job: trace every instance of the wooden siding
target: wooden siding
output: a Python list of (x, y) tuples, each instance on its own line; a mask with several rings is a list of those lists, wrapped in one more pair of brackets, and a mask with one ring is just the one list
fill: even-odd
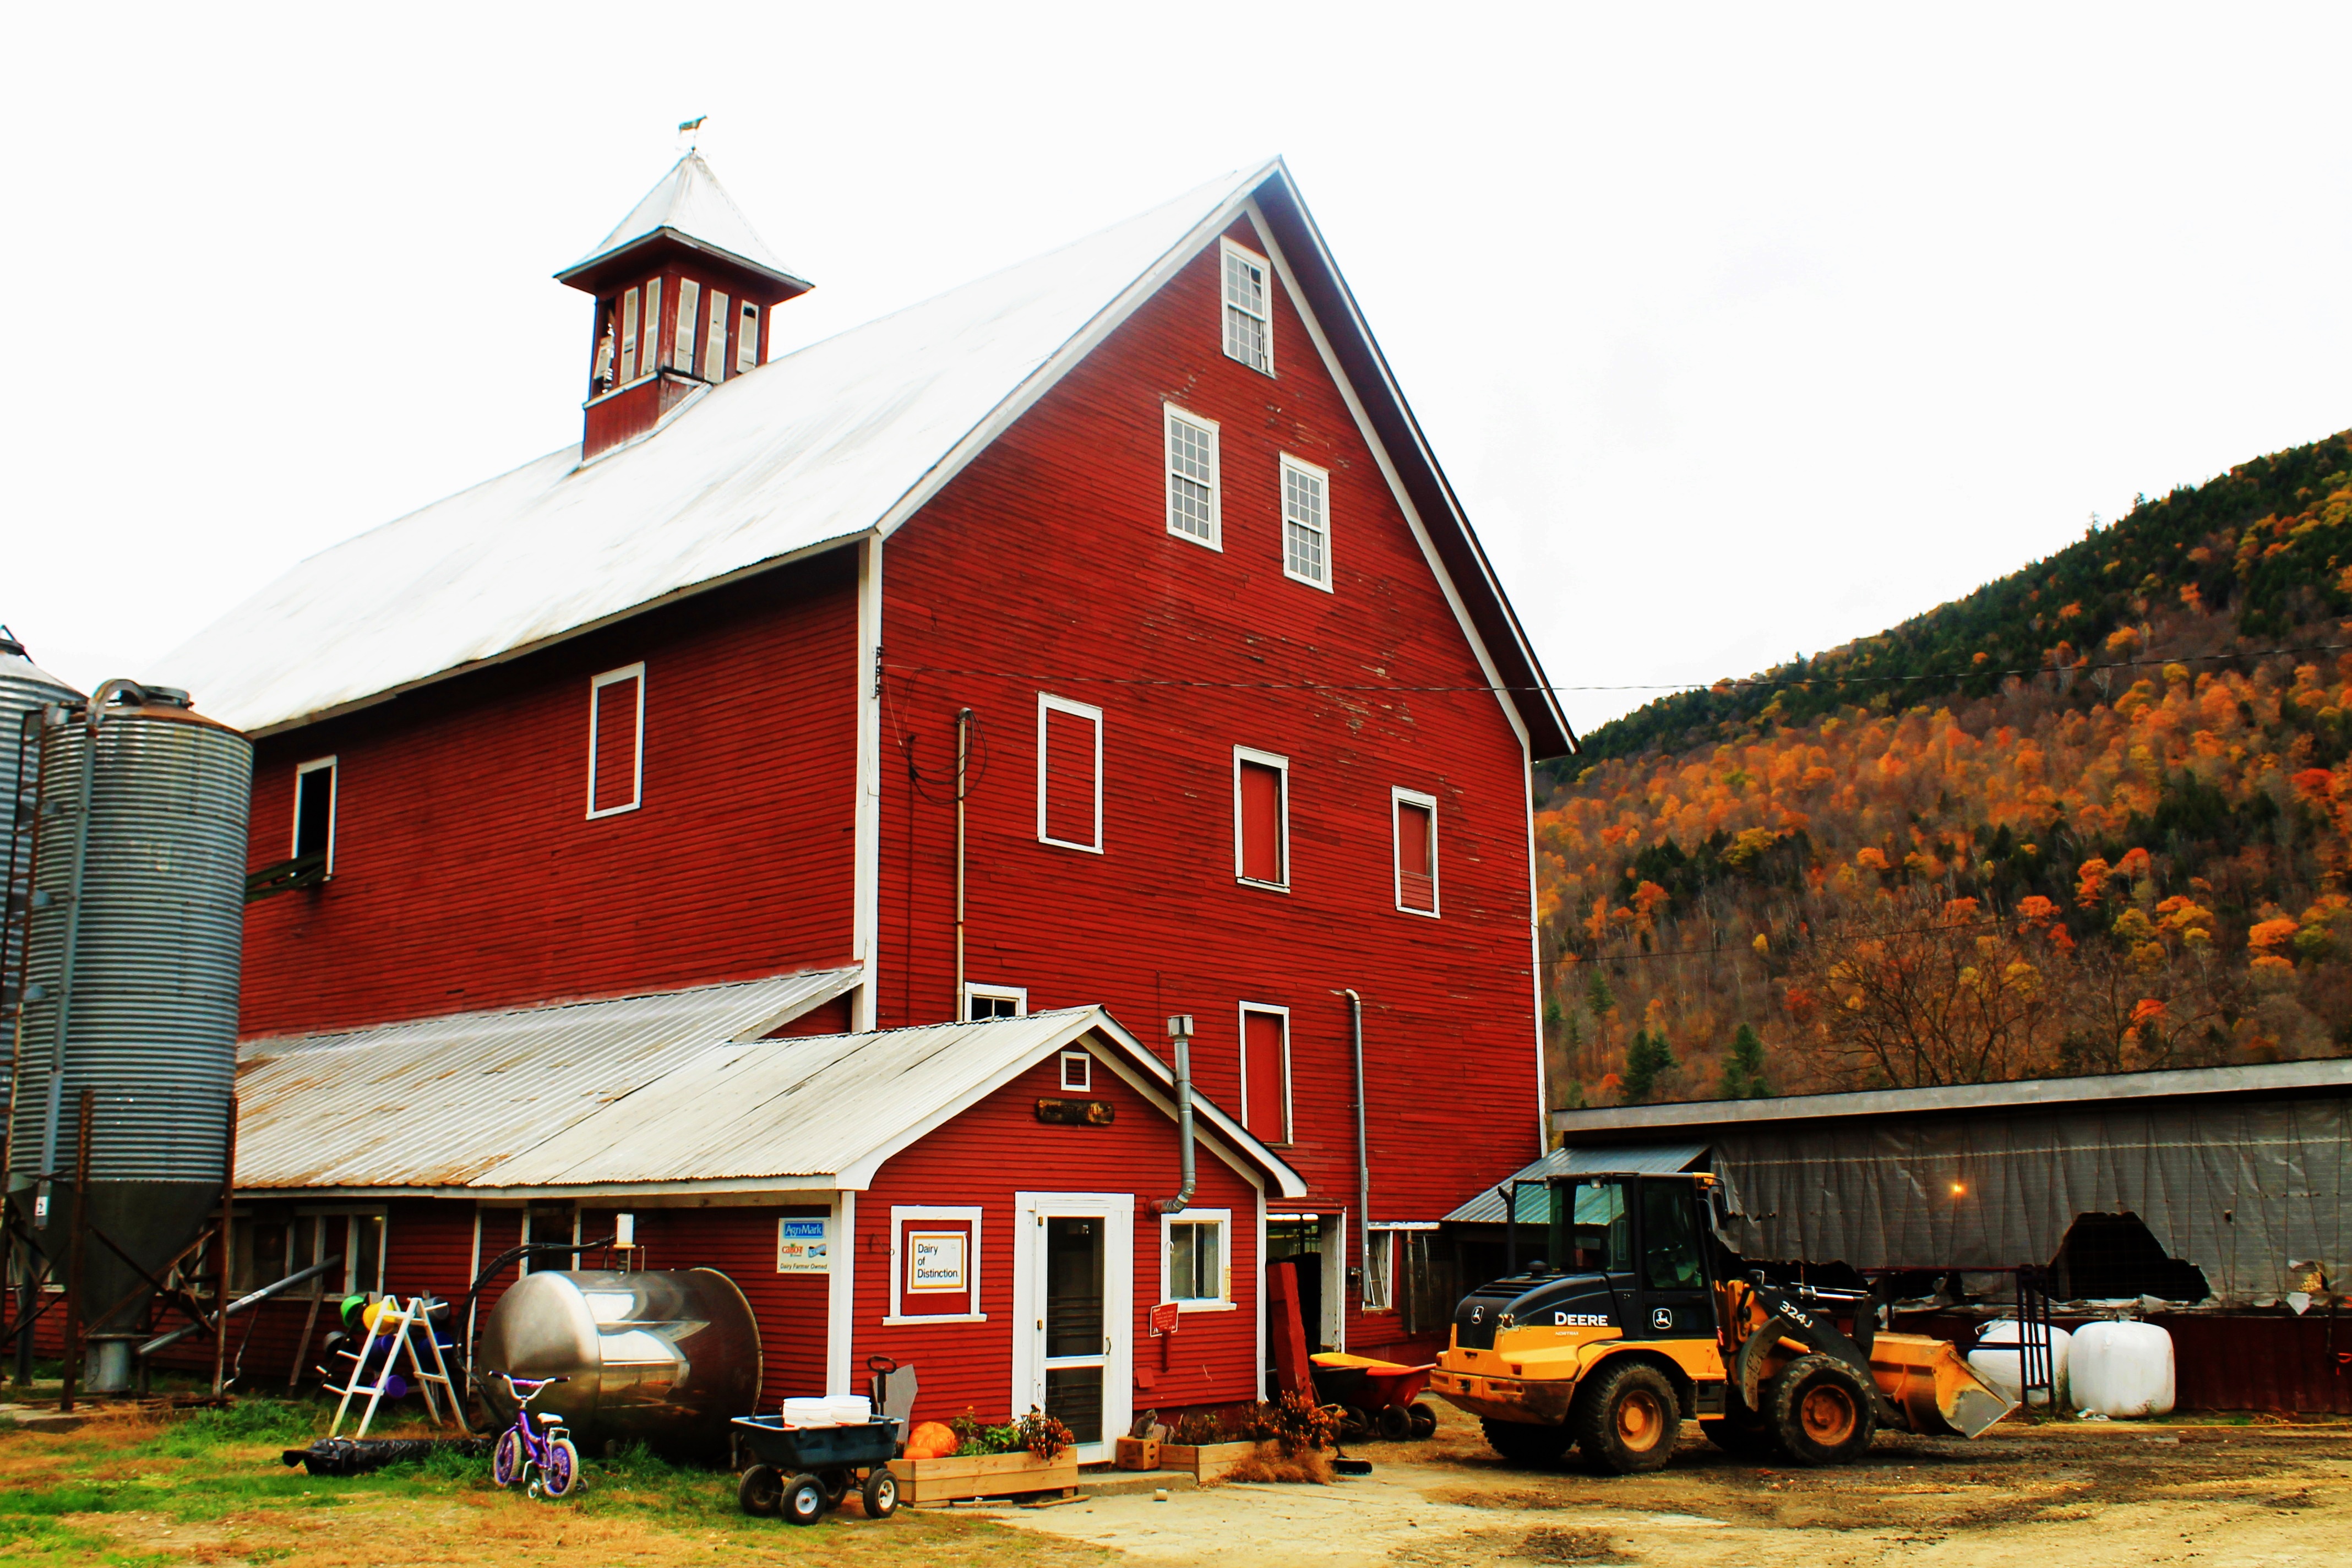
[[(1181, 1177), (1173, 1121), (1097, 1062), (1087, 1098), (1110, 1102), (1116, 1116), (1109, 1127), (1046, 1125), (1036, 1121), (1038, 1098), (1063, 1098), (1057, 1058), (1032, 1069), (886, 1163), (857, 1204), (852, 1366), (878, 1352), (917, 1366), (921, 1388), (917, 1417), (944, 1420), (970, 1407), (992, 1422), (1010, 1413), (1013, 1337), (1024, 1329), (1013, 1317), (1015, 1254), (1013, 1194), (1023, 1192), (1128, 1193), (1135, 1196), (1133, 1321), (1129, 1327), (1135, 1368), (1152, 1382), (1137, 1389), (1135, 1408), (1176, 1408), (1255, 1398), (1257, 1331), (1256, 1187), (1204, 1149), (1199, 1157), (1196, 1208), (1230, 1208), (1234, 1310), (1186, 1314), (1161, 1371), (1160, 1344), (1148, 1334), (1148, 1310), (1160, 1299), (1160, 1222), (1150, 1205), (1175, 1192)], [(893, 1205), (976, 1206), (982, 1208), (981, 1308), (986, 1322), (884, 1325), (890, 1303), (890, 1210)]]
[[(1313, 1184), (1309, 1211), (1357, 1206), (1347, 987), (1363, 994), (1374, 1218), (1431, 1221), (1538, 1152), (1527, 773), (1523, 750), (1498, 700), (1485, 691), (1280, 690), (1266, 686), (1480, 687), (1477, 660), (1286, 292), (1276, 290), (1274, 378), (1223, 354), (1217, 247), (1213, 242), (892, 538), (884, 559), (890, 724), (885, 728), (879, 1010), (886, 1025), (935, 1021), (953, 1014), (953, 714), (969, 704), (981, 724), (969, 805), (968, 973), (972, 983), (1028, 985), (1031, 1011), (1097, 1001), (1157, 1047), (1166, 1014), (1194, 1015), (1193, 1070), (1206, 1093), (1240, 1110), (1240, 1001), (1290, 1006), (1293, 1142), (1280, 1152)], [(1036, 842), (1034, 738), (1039, 690), (1103, 708), (1103, 855), (1078, 854)], [(1235, 883), (1234, 746), (1288, 757), (1288, 891)], [(1222, 551), (1168, 532), (1162, 402), (1220, 424)], [(1328, 470), (1332, 593), (1284, 576), (1279, 465), (1286, 453)], [(1435, 797), (1443, 919), (1396, 910), (1391, 787)], [(1350, 1323), (1351, 1343), (1397, 1340), (1393, 1314)], [(1265, 248), (1245, 220), (1234, 237)]]
[[(266, 900), (247, 909), (241, 1030), (246, 1036), (346, 1027), (419, 1016), (685, 986), (848, 962), (851, 942), (855, 709), (858, 684), (854, 555), (841, 552), (669, 607), (502, 666), (261, 742), (256, 764), (249, 862), (257, 868), (287, 858), (298, 764), (331, 753), (339, 757), (335, 877), (324, 886)], [(643, 805), (594, 821), (586, 818), (590, 679), (640, 659), (646, 664)]]

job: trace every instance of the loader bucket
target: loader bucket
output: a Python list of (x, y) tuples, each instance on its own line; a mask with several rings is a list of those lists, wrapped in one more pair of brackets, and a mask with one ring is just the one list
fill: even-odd
[(1975, 1437), (2018, 1406), (1976, 1376), (1950, 1342), (1925, 1336), (1882, 1332), (1874, 1339), (1869, 1354), (1873, 1376), (1883, 1393), (1906, 1416), (1913, 1433)]

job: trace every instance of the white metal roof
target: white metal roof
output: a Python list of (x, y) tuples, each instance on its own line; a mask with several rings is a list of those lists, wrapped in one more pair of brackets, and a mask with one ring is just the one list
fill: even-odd
[[(1514, 1173), (1507, 1181), (1540, 1184), (1549, 1176), (1624, 1173), (1670, 1174), (1689, 1170), (1709, 1152), (1707, 1142), (1687, 1142), (1589, 1148), (1559, 1147)], [(1443, 1217), (1445, 1222), (1504, 1224), (1507, 1216), (1501, 1190), (1508, 1182), (1486, 1188)], [(1532, 1185), (1517, 1193), (1516, 1205), (1519, 1223), (1542, 1222), (1549, 1217), (1549, 1196), (1541, 1185)]]
[(460, 1185), (521, 1148), (559, 1133), (691, 1056), (739, 1037), (772, 1030), (856, 985), (863, 972), (854, 966), (626, 998), (430, 1017), (363, 1029), (247, 1040), (238, 1051), (239, 1124), (236, 1179), (240, 1188)]
[[(462, 1190), (472, 1194), (866, 1187), (881, 1163), (1034, 1065), (1080, 1042), (1163, 1111), (1173, 1115), (1172, 1077), (1166, 1066), (1098, 1006), (863, 1034), (772, 1039), (731, 1037), (728, 1024), (752, 1012), (750, 1003), (724, 1008), (715, 988), (641, 1001), (666, 1005), (639, 1018), (616, 1011), (606, 1026), (572, 1028), (588, 1040), (545, 1034), (562, 1014), (636, 1006), (618, 1002), (427, 1021), (338, 1037), (329, 1071), (303, 1065), (327, 1048), (318, 1037), (282, 1057), (264, 1058), (257, 1041), (240, 1077), (239, 1188)], [(1281, 1197), (1304, 1196), (1304, 1180), (1222, 1110), (1195, 1093), (1197, 1133), (1212, 1153), (1264, 1176)], [(485, 1075), (515, 1081), (503, 1096), (481, 1083)], [(627, 1054), (632, 1022), (644, 1055)], [(1171, 1188), (1177, 1153), (1171, 1138), (1167, 1158)]]
[(309, 557), (160, 662), (158, 678), (191, 690), (205, 714), (247, 731), (265, 731), (385, 696), (472, 664), (509, 655), (672, 595), (899, 521), (950, 471), (947, 466), (1043, 369), (1163, 262), (1189, 256), (1228, 221), (1274, 166), (1227, 176), (1097, 235), (794, 353), (716, 387), (656, 436), (581, 465), (575, 445)]
[(793, 276), (767, 247), (698, 153), (688, 152), (664, 175), (610, 234), (580, 260), (557, 275), (564, 277), (664, 227), (772, 273)]

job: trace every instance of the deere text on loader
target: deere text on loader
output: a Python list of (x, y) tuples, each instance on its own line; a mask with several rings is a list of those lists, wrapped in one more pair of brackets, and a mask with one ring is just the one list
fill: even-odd
[(1620, 1474), (1662, 1468), (1671, 1456), (1682, 1418), (1694, 1415), (1713, 1443), (1735, 1455), (1822, 1465), (1852, 1462), (1867, 1448), (1877, 1428), (1974, 1437), (2016, 1407), (1972, 1373), (1948, 1341), (1875, 1331), (1875, 1303), (1864, 1292), (1775, 1286), (1750, 1273), (1718, 1238), (1715, 1223), (1721, 1190), (1711, 1174), (1617, 1174), (1549, 1177), (1551, 1252), (1565, 1267), (1531, 1268), (1486, 1284), (1461, 1300), (1430, 1389), (1481, 1421), (1487, 1440), (1506, 1459), (1530, 1464), (1554, 1463), (1574, 1444), (1595, 1468)]

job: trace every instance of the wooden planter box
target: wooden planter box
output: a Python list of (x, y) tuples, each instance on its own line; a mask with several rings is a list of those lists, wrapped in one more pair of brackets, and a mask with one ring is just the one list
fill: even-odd
[(1257, 1451), (1257, 1443), (1245, 1441), (1197, 1446), (1162, 1443), (1158, 1446), (1158, 1468), (1192, 1471), (1197, 1484), (1205, 1485), (1222, 1479), (1228, 1470)]
[(923, 1503), (985, 1497), (1000, 1497), (1049, 1490), (1074, 1490), (1079, 1478), (1076, 1457), (1067, 1451), (1050, 1464), (1025, 1453), (892, 1460), (889, 1468), (898, 1480), (902, 1502)]

